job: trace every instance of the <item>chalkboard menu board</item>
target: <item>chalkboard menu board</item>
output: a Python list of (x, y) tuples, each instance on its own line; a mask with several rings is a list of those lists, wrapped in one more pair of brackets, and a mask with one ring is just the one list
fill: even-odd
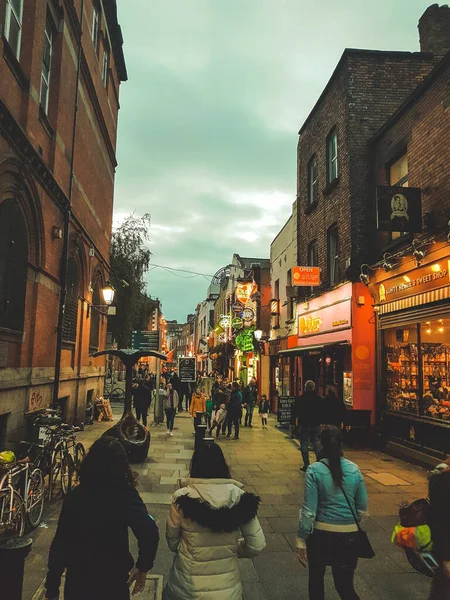
[(196, 382), (196, 361), (195, 357), (191, 358), (190, 356), (185, 358), (179, 358), (178, 365), (178, 372), (181, 382)]
[(292, 412), (295, 401), (295, 396), (280, 396), (278, 399), (278, 411), (277, 415), (278, 419), (278, 423), (281, 425), (290, 425), (291, 421)]

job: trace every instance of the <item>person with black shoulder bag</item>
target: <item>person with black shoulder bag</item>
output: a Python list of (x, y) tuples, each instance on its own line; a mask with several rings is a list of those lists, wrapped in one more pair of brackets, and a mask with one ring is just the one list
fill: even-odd
[(372, 558), (374, 553), (366, 532), (360, 526), (361, 518), (368, 510), (368, 496), (363, 477), (357, 465), (342, 456), (341, 432), (337, 427), (326, 425), (321, 432), (321, 440), (322, 450), (318, 460), (306, 470), (304, 502), (301, 511), (297, 539), (297, 556), (302, 565), (309, 567), (309, 600), (325, 600), (324, 581), (326, 567), (331, 566), (336, 590), (342, 600), (356, 600), (360, 598), (354, 588), (354, 575), (357, 565), (358, 558)]

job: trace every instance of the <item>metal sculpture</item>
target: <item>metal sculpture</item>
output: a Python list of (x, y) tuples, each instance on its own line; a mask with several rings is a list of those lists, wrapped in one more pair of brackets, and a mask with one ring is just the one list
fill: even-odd
[(166, 355), (155, 351), (144, 351), (127, 349), (125, 350), (116, 350), (111, 349), (97, 352), (92, 355), (94, 358), (105, 355), (110, 355), (118, 357), (124, 365), (126, 370), (124, 411), (122, 417), (113, 427), (106, 431), (103, 435), (117, 438), (124, 447), (128, 455), (130, 463), (137, 463), (144, 462), (148, 454), (150, 443), (150, 433), (148, 429), (137, 420), (132, 411), (133, 366), (143, 357), (155, 357), (161, 360), (167, 360)]

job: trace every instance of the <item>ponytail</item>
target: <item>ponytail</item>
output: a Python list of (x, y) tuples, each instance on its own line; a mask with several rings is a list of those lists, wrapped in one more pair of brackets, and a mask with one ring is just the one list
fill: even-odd
[(343, 476), (341, 461), (341, 434), (339, 428), (332, 426), (326, 426), (323, 430), (321, 436), (321, 441), (325, 457), (328, 458), (330, 470), (332, 475), (333, 481), (335, 486), (339, 488), (342, 484)]

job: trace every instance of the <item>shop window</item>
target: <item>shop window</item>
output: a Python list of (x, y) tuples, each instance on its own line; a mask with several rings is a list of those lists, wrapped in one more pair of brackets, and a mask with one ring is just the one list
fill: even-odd
[(337, 134), (335, 129), (333, 128), (327, 138), (326, 146), (327, 166), (327, 184), (330, 184), (338, 178), (338, 149)]
[(308, 162), (308, 208), (313, 207), (317, 203), (318, 195), (318, 189), (317, 166), (317, 160), (314, 154)]
[(420, 324), (421, 352), (422, 369), (423, 409), (424, 415), (445, 420), (450, 420), (450, 375), (449, 371), (450, 353), (450, 319), (441, 319)]
[(79, 275), (78, 266), (75, 258), (71, 257), (68, 262), (67, 269), (67, 293), (66, 297), (64, 318), (63, 325), (63, 338), (65, 341), (76, 342), (77, 332), (78, 306), (79, 286)]
[(417, 325), (389, 329), (384, 332), (386, 387), (386, 401), (388, 410), (419, 414), (419, 398), (420, 394), (419, 381), (419, 362)]
[(46, 115), (48, 115), (50, 88), (51, 64), (52, 60), (53, 34), (51, 25), (47, 20), (47, 22), (44, 34), (44, 45), (41, 75), (40, 102), (40, 106), (41, 106)]
[(96, 53), (98, 50), (99, 33), (100, 17), (100, 11), (97, 3), (94, 3), (93, 10), (92, 34), (92, 40)]
[(28, 248), (26, 224), (20, 208), (15, 200), (7, 199), (0, 206), (0, 326), (13, 330), (22, 331), (24, 327), (24, 320), (27, 276), (28, 268)]
[(328, 229), (328, 236), (327, 234), (328, 242), (328, 273), (329, 281), (330, 285), (335, 285), (339, 280), (339, 260), (338, 237), (338, 230), (337, 226), (333, 226)]
[(23, 4), (23, 0), (6, 0), (6, 9), (4, 31), (4, 35), (14, 53), (15, 57), (19, 60), (21, 43), (22, 31)]
[[(408, 187), (408, 163), (407, 154), (405, 153), (398, 159), (394, 163), (390, 165), (389, 170), (389, 178), (390, 186), (404, 187)], [(391, 232), (391, 239), (395, 240), (407, 234), (406, 232)]]

